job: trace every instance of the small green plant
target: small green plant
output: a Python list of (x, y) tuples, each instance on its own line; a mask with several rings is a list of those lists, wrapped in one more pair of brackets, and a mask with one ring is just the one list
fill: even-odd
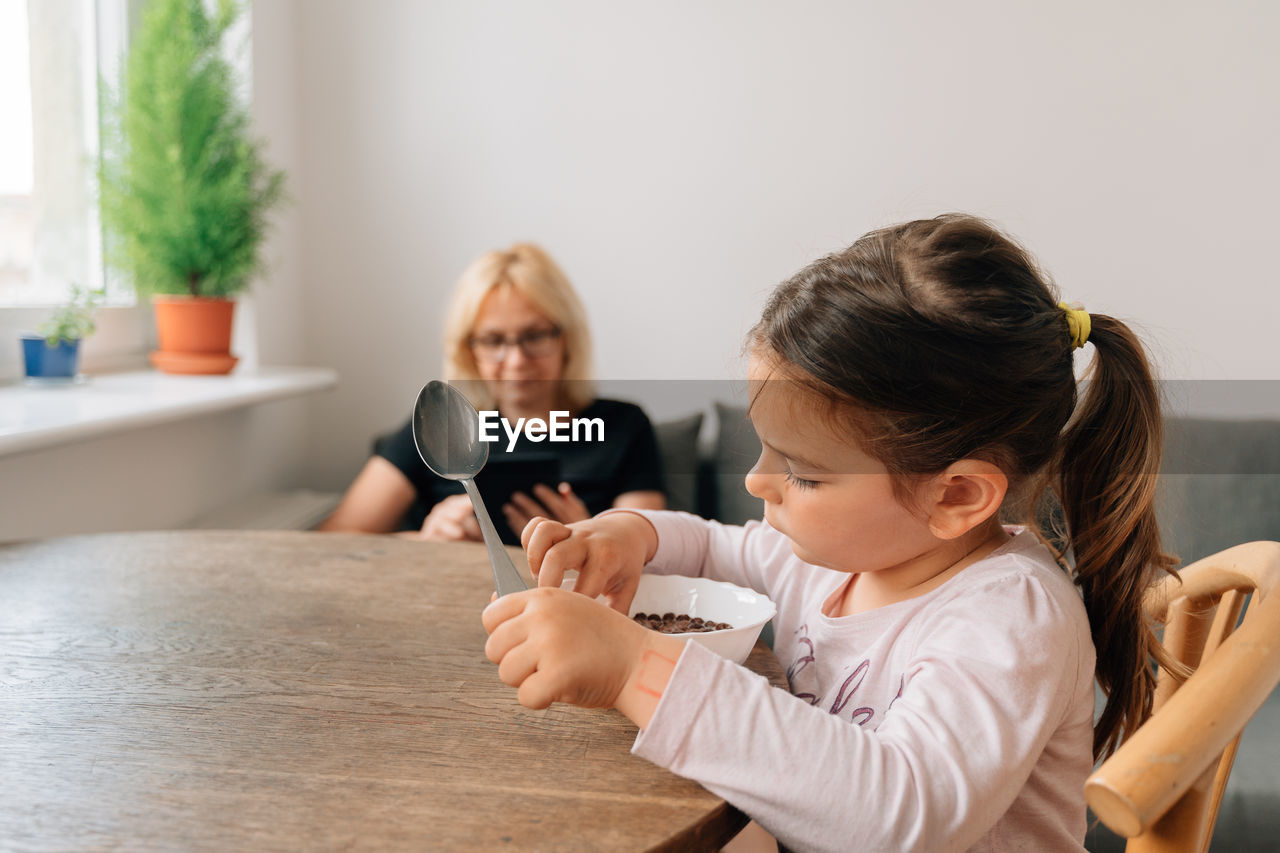
[(92, 290), (73, 284), (71, 297), (66, 303), (56, 309), (53, 315), (38, 327), (37, 333), (45, 337), (47, 346), (56, 347), (62, 342), (74, 342), (86, 338), (97, 329), (92, 314), (105, 294), (103, 290)]
[(283, 198), (284, 173), (269, 169), (261, 154), (261, 143), (252, 138), (248, 109), (237, 100), (238, 79), (221, 53), (224, 37), (243, 11), (237, 0), (218, 0), (215, 10), (207, 11), (205, 0), (149, 0), (127, 56), (122, 93), (113, 93), (103, 85), (102, 157), (99, 169), (100, 206), (106, 235), (105, 254), (109, 265), (129, 278), (139, 293), (226, 297), (246, 289), (260, 265), (260, 248), (266, 232), (268, 212)]

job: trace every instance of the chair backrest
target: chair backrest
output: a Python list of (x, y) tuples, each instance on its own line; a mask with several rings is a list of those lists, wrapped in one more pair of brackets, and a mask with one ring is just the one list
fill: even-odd
[[(1196, 669), (1181, 685), (1167, 672), (1159, 672), (1152, 716), (1090, 776), (1085, 785), (1086, 800), (1101, 822), (1128, 839), (1127, 853), (1207, 851), (1242, 730), (1280, 681), (1280, 542), (1252, 542), (1227, 549), (1181, 568), (1178, 578), (1166, 577), (1147, 594), (1145, 606), (1149, 617), (1165, 623), (1163, 646), (1178, 660)], [(1239, 617), (1248, 596), (1253, 595), (1243, 621)]]

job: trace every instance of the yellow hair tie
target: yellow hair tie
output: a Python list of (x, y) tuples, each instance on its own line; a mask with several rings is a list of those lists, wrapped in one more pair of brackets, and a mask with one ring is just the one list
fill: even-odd
[(1089, 313), (1076, 302), (1073, 307), (1064, 301), (1057, 304), (1065, 313), (1074, 348), (1082, 348), (1088, 340), (1091, 330), (1091, 319)]

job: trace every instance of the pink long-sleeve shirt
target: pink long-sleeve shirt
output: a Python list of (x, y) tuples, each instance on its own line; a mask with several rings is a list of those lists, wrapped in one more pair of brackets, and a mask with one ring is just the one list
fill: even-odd
[(681, 512), (643, 512), (658, 530), (659, 548), (645, 571), (708, 577), (760, 590), (777, 604), (774, 651), (787, 670), (790, 692), (770, 687), (765, 679), (692, 643), (686, 645), (648, 727), (638, 734), (632, 752), (697, 782), (737, 806), (794, 850), (929, 851), (1081, 851), (1086, 828), (1083, 784), (1091, 768), (1095, 656), (1085, 610), (1077, 590), (1036, 537), (1024, 530), (996, 551), (923, 596), (843, 618), (826, 615), (850, 575), (813, 566), (795, 558), (787, 538), (763, 522), (728, 527)]

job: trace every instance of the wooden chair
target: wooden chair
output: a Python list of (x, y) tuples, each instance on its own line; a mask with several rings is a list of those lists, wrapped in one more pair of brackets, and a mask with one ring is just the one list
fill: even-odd
[[(1165, 622), (1163, 644), (1177, 659), (1197, 669), (1181, 686), (1163, 670), (1158, 678), (1153, 714), (1085, 783), (1086, 800), (1101, 822), (1128, 839), (1127, 853), (1207, 851), (1242, 730), (1280, 681), (1280, 542), (1253, 542), (1236, 546), (1182, 568), (1178, 578), (1166, 577), (1147, 595), (1145, 606), (1150, 617)], [(1243, 622), (1238, 619), (1250, 592), (1253, 596)]]

